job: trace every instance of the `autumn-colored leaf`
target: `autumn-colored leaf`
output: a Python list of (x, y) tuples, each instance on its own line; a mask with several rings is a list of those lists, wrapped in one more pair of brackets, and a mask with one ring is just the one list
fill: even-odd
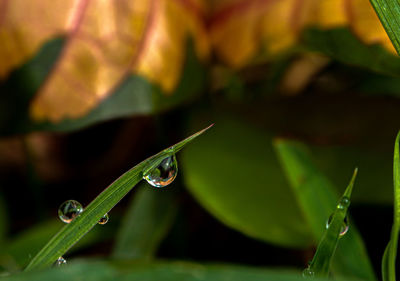
[(228, 1), (217, 1), (213, 9), (215, 11), (210, 24), (210, 36), (214, 49), (222, 60), (229, 65), (237, 68), (245, 65), (263, 48), (272, 55), (276, 54), (293, 45), (298, 39), (304, 29), (311, 26), (317, 26), (321, 28), (329, 28), (349, 26), (359, 38), (367, 43), (382, 43), (385, 47), (394, 52), (392, 45), (368, 0), (247, 0), (232, 0)]
[(7, 43), (0, 50), (0, 60), (8, 63), (1, 63), (0, 78), (4, 77), (11, 69), (20, 64), (35, 52), (42, 43), (54, 36), (66, 36), (67, 41), (56, 64), (34, 99), (31, 108), (31, 113), (34, 118), (56, 121), (66, 118), (76, 118), (84, 115), (102, 101), (131, 72), (138, 72), (159, 83), (167, 93), (174, 88), (179, 78), (185, 52), (184, 44), (189, 31), (195, 39), (197, 50), (200, 57), (205, 57), (209, 51), (205, 31), (202, 25), (202, 7), (199, 1), (184, 1), (153, 0), (131, 1), (127, 0), (115, 1), (110, 0), (94, 1), (87, 0), (65, 1), (30, 1), (28, 5), (23, 1), (8, 1), (4, 0), (1, 5), (0, 22), (0, 40)]
[(31, 57), (45, 42), (55, 37), (66, 37), (66, 42), (60, 55), (52, 70), (32, 101), (30, 108), (32, 119), (56, 122), (65, 119), (82, 117), (98, 105), (113, 92), (129, 74), (139, 74), (160, 85), (166, 94), (171, 93), (178, 83), (182, 69), (187, 38), (192, 37), (197, 55), (201, 58), (207, 58), (211, 46), (219, 59), (231, 67), (239, 68), (249, 64), (262, 49), (269, 54), (274, 55), (294, 45), (307, 27), (317, 26), (321, 28), (348, 27), (362, 40), (368, 43), (382, 43), (388, 50), (395, 51), (368, 0), (221, 0), (217, 1), (195, 0), (142, 0), (138, 1), (122, 0), (38, 0), (34, 1), (14, 0), (0, 0), (0, 79), (5, 79), (10, 72)]

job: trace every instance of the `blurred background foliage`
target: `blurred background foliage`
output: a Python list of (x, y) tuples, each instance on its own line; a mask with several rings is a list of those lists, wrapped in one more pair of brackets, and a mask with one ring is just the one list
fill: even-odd
[[(86, 205), (113, 180), (136, 163), (193, 132), (211, 123), (217, 124), (178, 155), (179, 176), (168, 188), (161, 190), (140, 186), (111, 212), (109, 224), (96, 227), (68, 253), (67, 257), (112, 257), (116, 259), (151, 260), (155, 258), (209, 262), (238, 263), (245, 265), (280, 266), (302, 269), (310, 259), (319, 237), (292, 187), (273, 144), (278, 139), (291, 139), (304, 143), (306, 158), (317, 168), (311, 172), (323, 176), (333, 193), (342, 194), (355, 166), (360, 169), (353, 194), (351, 228), (356, 225), (363, 238), (374, 268), (378, 271), (382, 254), (390, 231), (392, 216), (392, 148), (400, 114), (400, 62), (369, 2), (365, 0), (294, 1), (228, 0), (211, 1), (193, 0), (89, 1), (82, 0), (32, 1), (0, 1), (0, 224), (0, 271), (11, 272), (20, 270), (63, 224), (56, 219), (58, 205), (69, 198)], [(155, 276), (170, 267), (191, 271), (192, 265), (156, 265)], [(248, 274), (232, 271), (241, 281)], [(91, 265), (97, 270), (104, 266)]]

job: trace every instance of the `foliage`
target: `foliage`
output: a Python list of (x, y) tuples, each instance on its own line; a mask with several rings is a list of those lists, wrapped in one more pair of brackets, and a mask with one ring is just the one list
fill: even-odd
[[(303, 280), (306, 276), (319, 280), (375, 280), (381, 264), (383, 281), (396, 281), (396, 257), (400, 224), (399, 169), (399, 133), (396, 139), (394, 155), (394, 220), (390, 231), (393, 191), (391, 179), (392, 145), (394, 134), (399, 129), (400, 61), (395, 52), (399, 50), (398, 2), (382, 0), (278, 0), (164, 0), (118, 1), (56, 0), (48, 1), (0, 0), (0, 188), (0, 277), (6, 280), (109, 280)], [(162, 148), (210, 122), (217, 125), (178, 155), (179, 175), (170, 187), (150, 189), (144, 185), (131, 191), (145, 174), (205, 131), (206, 129), (156, 154)], [(69, 198), (89, 203), (83, 213), (62, 229), (55, 217), (57, 204)], [(47, 268), (63, 255), (69, 264), (59, 268)], [(112, 209), (109, 224), (95, 227), (101, 217)], [(349, 174), (354, 167), (360, 168), (356, 181), (355, 174), (346, 189)], [(344, 218), (349, 218), (349, 231), (341, 235)], [(385, 239), (391, 236), (381, 261)], [(99, 188), (116, 178), (102, 193)], [(132, 199), (122, 200), (129, 193)]]

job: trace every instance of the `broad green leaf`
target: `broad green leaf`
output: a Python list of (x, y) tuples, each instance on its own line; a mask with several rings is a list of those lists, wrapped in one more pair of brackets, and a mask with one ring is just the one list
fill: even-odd
[(143, 161), (122, 175), (101, 193), (87, 206), (83, 212), (70, 223), (64, 226), (41, 250), (31, 261), (25, 270), (45, 268), (53, 263), (78, 241), (92, 228), (96, 225), (98, 221), (114, 207), (136, 184), (142, 180), (143, 176), (149, 171), (156, 167), (167, 157), (178, 152), (188, 143), (206, 131), (209, 127), (200, 131), (180, 142)]
[[(185, 262), (165, 262), (151, 263), (133, 262), (129, 261), (125, 262), (83, 261), (77, 261), (71, 263), (64, 267), (60, 268), (53, 268), (41, 271), (24, 272), (16, 275), (3, 277), (2, 280), (7, 281), (51, 281), (55, 280), (62, 281), (76, 281), (80, 280), (91, 281), (104, 281), (108, 280), (121, 281), (200, 281), (297, 281), (305, 281), (300, 273), (292, 270), (278, 270), (256, 267), (249, 267), (233, 265), (225, 265), (201, 264)], [(314, 281), (327, 281), (332, 279), (320, 278), (315, 278)], [(357, 281), (353, 279), (342, 279), (338, 278), (339, 281)]]
[(331, 215), (329, 224), (323, 235), (315, 253), (314, 257), (306, 270), (308, 270), (316, 276), (328, 277), (330, 272), (331, 263), (336, 251), (337, 246), (339, 242), (340, 236), (344, 226), (348, 211), (348, 207), (350, 206), (350, 200), (352, 191), (357, 173), (357, 169), (356, 169), (350, 182), (345, 192), (339, 201), (335, 209)]
[(197, 144), (186, 149), (182, 155), (182, 167), (184, 179), (187, 188), (203, 207), (226, 225), (247, 235), (268, 242), (288, 247), (304, 248), (310, 245), (312, 239), (307, 225), (299, 209), (298, 205), (287, 183), (271, 144), (272, 138), (267, 134), (235, 118), (219, 116), (216, 120), (217, 125), (211, 132), (200, 139)]
[(160, 243), (171, 227), (178, 210), (178, 205), (176, 192), (169, 190), (150, 189), (143, 186), (135, 195), (123, 220), (116, 239), (116, 243), (113, 254), (114, 258), (135, 259), (149, 259), (153, 257)]
[(399, 148), (400, 136), (400, 132), (398, 132), (395, 142), (394, 153), (393, 167), (394, 201), (394, 211), (393, 222), (390, 240), (385, 250), (384, 255), (382, 261), (382, 277), (384, 281), (396, 281), (396, 257), (397, 253), (398, 243), (400, 228), (400, 153)]
[(357, 39), (351, 31), (345, 28), (338, 28), (327, 30), (321, 30), (314, 28), (309, 28), (304, 33), (302, 37), (302, 43), (305, 49), (322, 53), (345, 64), (361, 67), (380, 73), (400, 76), (400, 58), (389, 52), (379, 45), (375, 45), (367, 46)]
[(388, 0), (370, 0), (370, 1), (374, 8), (391, 41), (397, 52), (400, 54), (400, 4), (398, 1)]
[[(297, 142), (287, 141), (279, 139), (275, 141), (275, 147), (293, 190), (296, 195), (304, 215), (313, 232), (315, 239), (319, 240), (323, 237), (325, 225), (327, 220), (337, 204), (338, 197), (334, 187), (330, 182), (313, 164), (304, 146)], [(355, 227), (352, 224), (349, 231), (340, 241), (341, 246), (338, 248), (332, 267), (334, 273), (343, 276), (353, 276), (361, 278), (364, 280), (376, 280), (362, 240)]]
[[(13, 271), (22, 269), (27, 265), (35, 253), (37, 253), (45, 243), (49, 241), (55, 233), (59, 230), (62, 223), (58, 220), (52, 220), (34, 226), (22, 232), (7, 240), (6, 246), (0, 248), (0, 265), (6, 268), (11, 265), (15, 268), (7, 270), (13, 270)], [(101, 227), (95, 228), (86, 235), (74, 245), (70, 252), (72, 252), (111, 238), (114, 234), (113, 227), (116, 227), (117, 222), (113, 218), (107, 225), (107, 227)]]

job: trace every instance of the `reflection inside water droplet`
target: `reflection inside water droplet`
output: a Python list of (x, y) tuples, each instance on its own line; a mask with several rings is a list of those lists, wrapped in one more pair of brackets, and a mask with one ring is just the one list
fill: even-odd
[(59, 206), (58, 213), (59, 217), (62, 221), (66, 223), (69, 223), (77, 216), (82, 213), (83, 209), (82, 205), (77, 201), (73, 200), (68, 200), (63, 203)]
[(314, 271), (311, 270), (310, 267), (307, 267), (307, 268), (303, 270), (302, 275), (305, 278), (313, 278), (315, 274)]
[[(341, 237), (343, 236), (348, 232), (349, 228), (349, 224), (347, 216), (344, 219), (343, 224), (340, 230), (339, 237)], [(326, 228), (328, 228), (329, 227), (333, 217), (333, 215), (331, 215), (328, 219), (326, 223)]]
[(67, 264), (67, 262), (63, 257), (59, 257), (56, 262), (55, 265), (56, 266), (62, 266)]
[(345, 197), (342, 197), (338, 205), (337, 206), (338, 209), (342, 209), (346, 208), (350, 206), (350, 199), (348, 197), (344, 196)]
[(102, 225), (106, 224), (109, 220), (109, 216), (110, 215), (106, 214), (98, 221), (98, 224)]
[(148, 172), (143, 178), (150, 184), (155, 187), (164, 187), (170, 184), (176, 178), (178, 170), (177, 161), (175, 155), (174, 155), (164, 158), (161, 163), (155, 168)]

